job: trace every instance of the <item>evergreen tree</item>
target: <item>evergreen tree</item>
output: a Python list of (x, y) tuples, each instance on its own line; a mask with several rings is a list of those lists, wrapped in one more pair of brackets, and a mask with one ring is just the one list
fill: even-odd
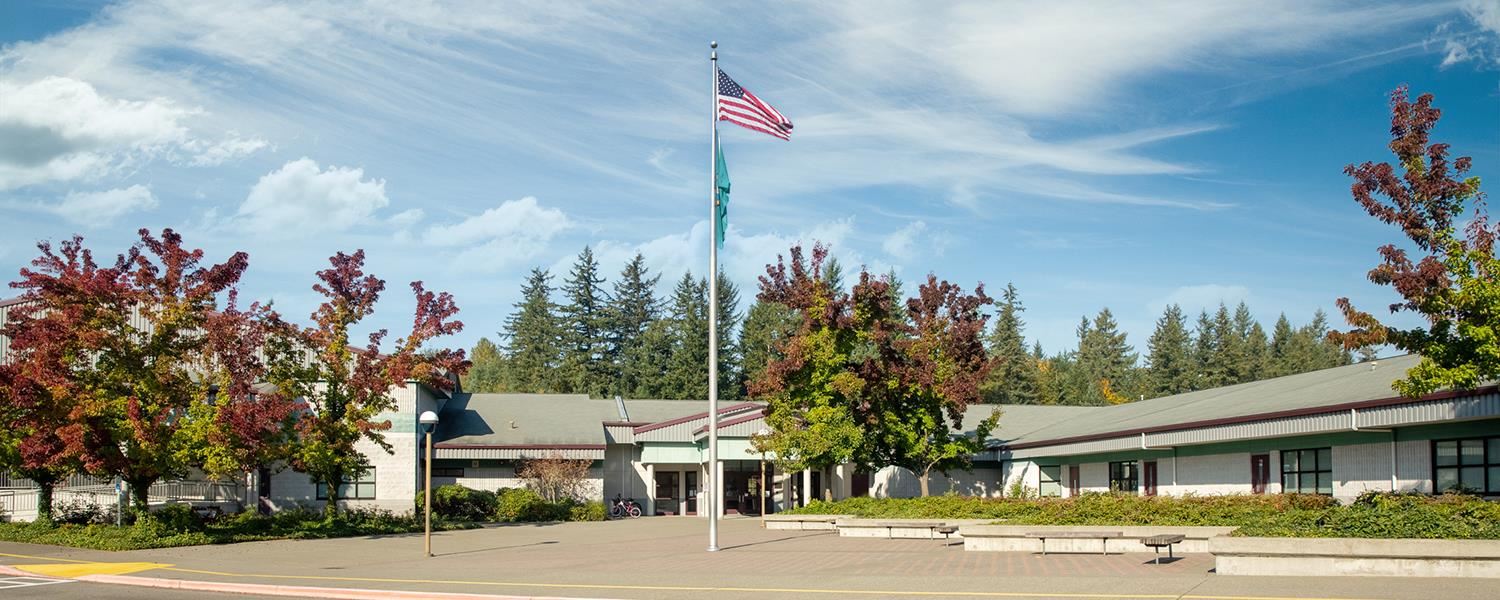
[(740, 334), (738, 345), (741, 352), (741, 366), (747, 384), (758, 379), (768, 363), (783, 358), (782, 347), (795, 332), (800, 320), (794, 311), (782, 304), (757, 300), (747, 312)]
[(631, 398), (665, 398), (674, 397), (668, 378), (674, 351), (674, 342), (675, 319), (667, 317), (652, 321), (640, 337), (639, 344), (626, 352), (625, 356), (633, 375), (634, 387), (626, 391)]
[(982, 397), (986, 403), (1018, 404), (1032, 404), (1037, 402), (1037, 375), (1035, 363), (1028, 354), (1023, 335), (1024, 324), (1019, 315), (1024, 309), (1013, 284), (1008, 284), (1003, 294), (999, 315), (988, 341), (990, 356), (997, 360), (981, 390)]
[(740, 368), (741, 364), (741, 351), (733, 333), (743, 315), (738, 311), (739, 297), (737, 286), (725, 276), (723, 270), (719, 269), (717, 275), (718, 294), (717, 298), (718, 368), (718, 398), (723, 399), (737, 399), (743, 397), (743, 372)]
[(1147, 395), (1158, 397), (1193, 391), (1197, 372), (1193, 358), (1192, 340), (1187, 329), (1186, 317), (1178, 305), (1174, 304), (1167, 307), (1157, 321), (1155, 329), (1148, 342), (1149, 354), (1149, 366), (1147, 372)]
[(1052, 359), (1040, 356), (1040, 344), (1035, 347), (1036, 351), (1032, 359), (1036, 366), (1037, 376), (1037, 403), (1047, 405), (1062, 404), (1062, 380), (1056, 362)]
[(685, 273), (675, 288), (670, 308), (671, 316), (670, 340), (672, 349), (666, 371), (662, 397), (669, 399), (706, 399), (708, 392), (708, 318), (707, 283), (701, 280), (695, 280), (690, 273)]
[(517, 311), (507, 319), (502, 335), (507, 366), (505, 388), (512, 391), (527, 393), (545, 393), (561, 391), (563, 382), (558, 378), (558, 370), (561, 360), (561, 340), (562, 327), (555, 312), (556, 307), (551, 300), (551, 276), (546, 269), (534, 268), (521, 288), (522, 300), (515, 305)]
[(833, 290), (836, 292), (845, 291), (843, 275), (843, 270), (840, 262), (835, 258), (830, 257), (824, 265), (821, 277), (829, 286)]
[(500, 392), (505, 390), (505, 369), (504, 358), (496, 345), (486, 338), (481, 338), (476, 344), (469, 355), (472, 365), (469, 371), (462, 379), (462, 387), (465, 392)]
[(569, 277), (563, 282), (562, 291), (568, 302), (560, 307), (563, 320), (563, 346), (562, 377), (567, 390), (574, 393), (586, 393), (593, 397), (604, 397), (612, 386), (612, 349), (608, 340), (609, 320), (608, 304), (611, 300), (601, 287), (605, 280), (598, 274), (598, 264), (590, 248), (586, 245), (574, 265)]
[(643, 256), (638, 253), (622, 270), (620, 277), (613, 286), (614, 292), (608, 308), (608, 341), (611, 351), (613, 378), (610, 393), (631, 398), (648, 374), (641, 371), (636, 361), (643, 357), (640, 351), (642, 339), (651, 323), (660, 317), (661, 303), (655, 296), (655, 288), (661, 276), (651, 276)]
[(1273, 331), (1269, 352), (1269, 371), (1268, 376), (1275, 377), (1283, 376), (1297, 372), (1292, 362), (1292, 350), (1296, 333), (1286, 316), (1283, 312), (1279, 317)]
[(1243, 372), (1248, 376), (1242, 381), (1256, 381), (1271, 378), (1270, 344), (1266, 333), (1260, 323), (1254, 322), (1245, 341), (1244, 366)]
[(1121, 394), (1137, 360), (1137, 356), (1126, 340), (1126, 333), (1118, 331), (1118, 326), (1109, 309), (1103, 308), (1088, 329), (1080, 328), (1081, 334), (1078, 355), (1078, 366), (1087, 384), (1082, 390), (1081, 403), (1090, 405), (1117, 404), (1135, 399)]

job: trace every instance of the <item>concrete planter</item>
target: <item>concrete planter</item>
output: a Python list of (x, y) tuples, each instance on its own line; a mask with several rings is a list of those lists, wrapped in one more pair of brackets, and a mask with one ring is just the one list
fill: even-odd
[(963, 536), (965, 551), (1018, 552), (1042, 552), (1042, 541), (1026, 535), (1035, 532), (1084, 532), (1099, 531), (1120, 532), (1122, 537), (1109, 539), (1106, 545), (1101, 539), (1081, 539), (1051, 538), (1046, 541), (1047, 553), (1099, 553), (1106, 549), (1111, 553), (1155, 553), (1154, 549), (1143, 545), (1140, 540), (1146, 537), (1165, 534), (1182, 534), (1186, 539), (1174, 547), (1174, 553), (1204, 553), (1209, 551), (1209, 540), (1230, 534), (1236, 527), (1170, 526), (1035, 526), (1013, 525), (977, 525), (962, 527), (959, 532)]
[[(978, 524), (993, 521), (986, 519), (868, 519), (846, 518), (837, 521), (836, 526), (840, 537), (853, 537), (899, 539), (944, 539), (942, 535), (935, 532), (933, 528), (941, 526), (961, 526)], [(961, 533), (956, 533), (949, 536), (954, 539), (961, 538)]]
[(1209, 551), (1215, 555), (1216, 573), (1224, 575), (1316, 576), (1349, 575), (1420, 577), (1475, 577), (1500, 578), (1500, 540), (1359, 539), (1349, 538), (1284, 538), (1222, 537), (1211, 540)]
[(791, 515), (773, 514), (765, 516), (766, 529), (771, 530), (834, 530), (836, 522), (842, 519), (852, 518), (848, 515), (807, 515), (797, 514)]

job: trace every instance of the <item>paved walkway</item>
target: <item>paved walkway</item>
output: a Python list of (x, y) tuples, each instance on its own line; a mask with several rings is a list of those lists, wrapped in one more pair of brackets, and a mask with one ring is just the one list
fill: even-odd
[(1107, 598), (1229, 600), (1299, 598), (1375, 600), (1442, 597), (1448, 600), (1495, 598), (1493, 580), (1322, 577), (1304, 578), (1229, 577), (1213, 575), (1210, 555), (1189, 555), (1171, 563), (1152, 565), (1150, 554), (1089, 555), (964, 552), (957, 541), (839, 538), (831, 532), (764, 531), (754, 519), (728, 520), (721, 525), (721, 552), (706, 553), (706, 523), (695, 518), (650, 518), (630, 521), (507, 526), (434, 535), (435, 558), (423, 559), (421, 535), (330, 540), (284, 541), (112, 553), (0, 542), (0, 561), (39, 574), (64, 577), (92, 573), (239, 583), (485, 594), (607, 598), (827, 598), (914, 597), (937, 598)]

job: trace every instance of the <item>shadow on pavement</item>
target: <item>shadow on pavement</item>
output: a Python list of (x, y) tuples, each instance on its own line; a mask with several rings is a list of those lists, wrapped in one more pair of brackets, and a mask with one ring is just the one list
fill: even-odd
[(744, 548), (761, 545), (787, 541), (792, 541), (830, 535), (836, 535), (832, 532), (818, 533), (799, 535), (772, 539), (748, 543), (721, 547), (721, 550), (730, 550)]
[(545, 545), (557, 544), (560, 542), (554, 541), (541, 541), (532, 543), (506, 546), (502, 546), (444, 553), (434, 553), (433, 556), (438, 557), (453, 556), (480, 553), (499, 550), (513, 549)]

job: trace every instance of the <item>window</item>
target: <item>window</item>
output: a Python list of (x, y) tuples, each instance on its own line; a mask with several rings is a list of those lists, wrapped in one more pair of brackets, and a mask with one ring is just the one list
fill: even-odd
[(1139, 475), (1136, 461), (1109, 462), (1110, 478), (1109, 482), (1111, 491), (1135, 494), (1138, 490)]
[(433, 472), (433, 477), (443, 477), (462, 478), (464, 477), (465, 469), (461, 467), (434, 467)]
[(1484, 439), (1443, 440), (1434, 442), (1434, 481), (1436, 492), (1457, 491), (1492, 494), (1500, 494), (1500, 436)]
[(1281, 468), (1283, 493), (1296, 493), (1332, 495), (1332, 471), (1331, 448), (1291, 450), (1281, 451)]
[[(340, 485), (338, 490), (340, 500), (357, 500), (376, 499), (376, 489), (375, 468), (371, 467), (360, 477), (353, 479), (346, 478), (344, 482)], [(328, 500), (327, 486), (322, 483), (316, 483), (316, 500)]]
[(1061, 466), (1043, 466), (1039, 468), (1039, 488), (1038, 492), (1040, 497), (1059, 497), (1062, 495), (1061, 476)]

